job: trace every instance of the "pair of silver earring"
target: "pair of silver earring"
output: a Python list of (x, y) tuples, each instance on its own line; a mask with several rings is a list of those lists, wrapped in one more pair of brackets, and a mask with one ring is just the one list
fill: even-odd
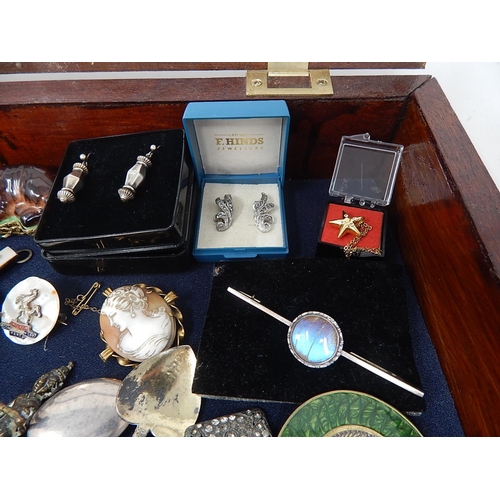
[[(147, 171), (152, 165), (151, 157), (159, 146), (151, 145), (150, 150), (146, 155), (138, 155), (136, 162), (127, 172), (124, 185), (118, 190), (119, 198), (124, 202), (131, 200), (135, 197), (136, 190), (143, 181)], [(88, 159), (90, 155), (80, 154), (80, 162), (73, 164), (72, 172), (63, 178), (63, 188), (57, 192), (57, 198), (63, 203), (71, 203), (75, 201), (77, 192), (83, 188), (84, 178), (89, 174), (88, 165)]]
[[(272, 225), (274, 221), (273, 217), (267, 213), (274, 208), (274, 203), (267, 203), (268, 197), (265, 193), (261, 193), (261, 199), (256, 201), (253, 203), (254, 219), (254, 223), (261, 232), (268, 232), (272, 229)], [(234, 208), (231, 194), (226, 194), (222, 200), (219, 196), (215, 201), (220, 210), (213, 218), (218, 232), (225, 231), (232, 225)]]

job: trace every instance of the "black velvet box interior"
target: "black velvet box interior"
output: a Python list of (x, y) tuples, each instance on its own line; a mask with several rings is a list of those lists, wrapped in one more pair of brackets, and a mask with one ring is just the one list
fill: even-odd
[[(117, 271), (129, 270), (129, 264), (133, 262), (145, 271), (144, 258), (151, 254), (160, 259), (175, 260), (191, 253), (188, 246), (191, 241), (193, 210), (196, 198), (196, 188), (192, 166), (186, 144), (183, 130), (177, 129), (80, 140), (70, 143), (56, 178), (35, 236), (36, 243), (41, 247), (44, 256), (56, 270), (74, 272), (89, 270), (94, 272), (100, 268)], [(152, 157), (152, 166), (148, 168), (144, 180), (137, 189), (134, 199), (122, 203), (117, 190), (123, 186), (127, 172), (136, 162), (137, 156), (147, 154), (153, 144), (157, 147)], [(63, 184), (63, 178), (70, 172), (82, 153), (88, 156), (88, 174), (85, 178), (83, 188), (78, 192), (73, 203), (61, 203), (56, 197)]]
[(354, 261), (345, 259), (285, 259), (254, 262), (233, 262), (216, 264), (208, 311), (197, 355), (198, 362), (192, 391), (207, 397), (297, 403), (301, 403), (318, 394), (333, 390), (346, 389), (369, 393), (405, 412), (420, 413), (426, 407), (423, 399), (383, 379), (341, 356), (336, 362), (325, 368), (310, 368), (297, 361), (289, 350), (287, 342), (287, 326), (227, 292), (229, 286), (254, 297), (271, 310), (292, 322), (302, 312), (314, 310), (328, 314), (336, 320), (343, 333), (345, 351), (353, 352), (397, 375), (411, 385), (420, 389), (421, 381), (415, 365), (408, 323), (408, 313), (401, 265), (379, 261)]

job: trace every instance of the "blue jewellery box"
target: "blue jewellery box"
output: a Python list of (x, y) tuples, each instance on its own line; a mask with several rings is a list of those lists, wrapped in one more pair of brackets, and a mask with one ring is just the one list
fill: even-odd
[(193, 248), (193, 255), (197, 261), (211, 262), (224, 260), (263, 257), (271, 258), (286, 255), (288, 251), (288, 243), (283, 195), (284, 176), (290, 117), (285, 101), (280, 100), (257, 101), (197, 102), (188, 104), (184, 113), (183, 122), (200, 192), (197, 226)]

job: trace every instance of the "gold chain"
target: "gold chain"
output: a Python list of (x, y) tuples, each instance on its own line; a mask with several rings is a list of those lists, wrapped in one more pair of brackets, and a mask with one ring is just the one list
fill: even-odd
[(91, 307), (87, 304), (100, 287), (100, 283), (95, 282), (85, 294), (79, 294), (75, 299), (65, 298), (64, 304), (72, 307), (72, 314), (75, 316), (79, 314), (83, 310), (90, 310), (93, 312), (101, 313), (99, 309), (95, 307)]
[(13, 216), (6, 219), (0, 223), (0, 232), (1, 238), (6, 238), (12, 235), (26, 235), (33, 236), (36, 230), (36, 226), (29, 228), (25, 227), (18, 219)]
[(354, 254), (358, 252), (364, 252), (371, 253), (377, 255), (381, 255), (382, 251), (378, 248), (357, 247), (357, 245), (363, 237), (367, 235), (372, 228), (373, 227), (364, 222), (360, 222), (357, 226), (361, 233), (351, 240), (343, 249), (346, 257), (349, 258)]

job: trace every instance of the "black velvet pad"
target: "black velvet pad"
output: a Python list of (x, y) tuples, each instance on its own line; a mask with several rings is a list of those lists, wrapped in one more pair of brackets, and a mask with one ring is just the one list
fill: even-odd
[(191, 169), (185, 189), (185, 195), (182, 199), (182, 219), (179, 223), (184, 239), (175, 243), (155, 243), (155, 239), (151, 240), (148, 245), (136, 245), (131, 247), (104, 249), (95, 249), (80, 251), (60, 251), (50, 252), (42, 249), (42, 256), (52, 267), (56, 271), (62, 274), (118, 274), (139, 273), (184, 272), (193, 261), (192, 252), (195, 225), (197, 212), (198, 188)]
[[(188, 156), (183, 129), (157, 131), (81, 140), (70, 143), (56, 178), (34, 240), (43, 248), (52, 251), (82, 251), (86, 249), (111, 248), (130, 247), (152, 242), (167, 244), (184, 244), (186, 238), (179, 220), (183, 218), (181, 196), (189, 177), (190, 166), (185, 161)], [(121, 202), (117, 190), (123, 186), (127, 172), (136, 162), (137, 156), (147, 154), (153, 144), (157, 147), (152, 157), (152, 165), (147, 171), (144, 180), (136, 191), (135, 198), (127, 202)], [(76, 195), (74, 203), (61, 203), (57, 198), (57, 193), (62, 187), (64, 177), (72, 171), (73, 164), (78, 161), (81, 154), (87, 154), (89, 174), (85, 177), (83, 187)]]
[(287, 326), (229, 293), (228, 286), (256, 297), (262, 304), (290, 321), (303, 312), (314, 310), (328, 314), (336, 320), (343, 333), (345, 351), (353, 352), (396, 374), (411, 385), (420, 388), (421, 382), (414, 362), (402, 269), (399, 265), (383, 262), (328, 259), (290, 259), (253, 262), (227, 262), (216, 266), (207, 316), (197, 356), (198, 362), (193, 388), (194, 392), (213, 397), (300, 403), (320, 393), (340, 389), (355, 390), (371, 394), (405, 412), (420, 412), (424, 410), (424, 399), (414, 395), (377, 376), (341, 356), (335, 363), (325, 368), (310, 368), (297, 361), (290, 352), (287, 343)]

